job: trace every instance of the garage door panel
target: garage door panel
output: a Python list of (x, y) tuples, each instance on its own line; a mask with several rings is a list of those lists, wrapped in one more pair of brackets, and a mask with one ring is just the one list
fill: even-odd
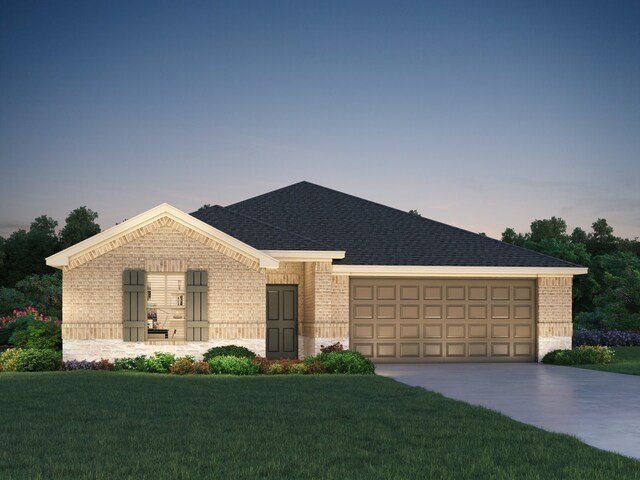
[(480, 300), (484, 301), (487, 300), (487, 287), (483, 286), (470, 286), (469, 289), (469, 300)]
[(446, 319), (465, 319), (465, 305), (447, 305), (446, 310)]
[(424, 318), (427, 319), (442, 319), (442, 305), (425, 305), (424, 308)]
[(446, 343), (446, 357), (465, 357), (466, 351), (466, 344), (462, 342), (458, 343)]
[(400, 305), (400, 319), (418, 319), (420, 315), (419, 314), (419, 305)]
[(373, 305), (354, 305), (354, 318), (359, 319), (373, 319), (373, 312), (374, 310)]
[(533, 355), (533, 343), (516, 342), (514, 345), (514, 357), (529, 357)]
[(420, 324), (400, 324), (400, 338), (416, 338), (416, 339), (420, 338)]
[(400, 343), (400, 356), (404, 358), (418, 358), (420, 355), (420, 343)]
[(487, 343), (472, 342), (468, 344), (469, 348), (469, 357), (486, 357), (488, 353)]
[(468, 338), (487, 338), (487, 324), (470, 324), (468, 327)]
[(514, 308), (514, 319), (531, 319), (532, 317), (532, 309), (530, 305), (515, 305)]
[(355, 324), (353, 328), (353, 339), (374, 339), (374, 324)]
[(509, 357), (510, 345), (508, 342), (493, 342), (491, 345), (491, 355), (495, 357)]
[(514, 287), (514, 300), (519, 301), (531, 301), (533, 298), (533, 291), (532, 287)]
[(492, 305), (491, 308), (491, 318), (494, 319), (508, 319), (509, 317), (509, 305)]
[(487, 317), (487, 306), (485, 305), (470, 305), (469, 308), (469, 318), (472, 319), (486, 319)]
[(396, 300), (396, 286), (378, 286), (376, 290), (376, 296), (377, 300)]
[(367, 357), (373, 357), (374, 351), (374, 344), (372, 343), (354, 343), (352, 349), (353, 347), (354, 351), (358, 352)]
[(442, 357), (443, 352), (442, 347), (442, 343), (423, 343), (423, 355), (426, 357)]
[(354, 287), (353, 292), (353, 300), (373, 300), (373, 285), (363, 285)]
[(446, 325), (446, 337), (449, 338), (465, 338), (465, 325), (461, 325), (459, 324), (457, 325)]
[(376, 339), (396, 339), (396, 328), (395, 324), (378, 324), (376, 330)]
[(424, 338), (442, 338), (443, 328), (443, 324), (425, 324), (423, 327), (423, 334)]
[(396, 319), (396, 309), (395, 305), (377, 305), (376, 312), (376, 319)]
[(533, 336), (532, 331), (533, 329), (531, 324), (517, 324), (513, 326), (514, 332), (514, 338), (532, 338)]
[(460, 362), (533, 361), (536, 352), (535, 307), (535, 281), (523, 279), (475, 279), (351, 278), (350, 303), (351, 347), (377, 362)]
[(419, 286), (405, 286), (400, 286), (400, 300), (419, 300)]
[(381, 358), (390, 357), (392, 358), (397, 356), (396, 353), (396, 343), (376, 343), (376, 356)]
[(446, 289), (446, 300), (465, 300), (465, 286), (447, 286)]
[(491, 338), (509, 338), (510, 334), (510, 324), (493, 324), (491, 327)]

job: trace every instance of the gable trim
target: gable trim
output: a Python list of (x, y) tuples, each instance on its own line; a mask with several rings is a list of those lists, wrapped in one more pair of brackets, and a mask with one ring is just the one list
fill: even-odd
[(200, 234), (217, 242), (233, 251), (246, 256), (258, 262), (260, 268), (277, 268), (279, 264), (278, 260), (261, 251), (256, 249), (176, 208), (166, 203), (163, 203), (126, 221), (67, 248), (51, 256), (46, 258), (46, 265), (61, 269), (68, 266), (71, 258), (105, 246), (116, 239), (127, 235), (166, 217)]

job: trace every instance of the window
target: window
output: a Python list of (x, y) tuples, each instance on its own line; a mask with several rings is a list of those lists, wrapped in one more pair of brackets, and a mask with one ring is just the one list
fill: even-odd
[(186, 327), (185, 314), (186, 295), (185, 274), (148, 273), (146, 281), (147, 331), (147, 340), (161, 339), (184, 340)]

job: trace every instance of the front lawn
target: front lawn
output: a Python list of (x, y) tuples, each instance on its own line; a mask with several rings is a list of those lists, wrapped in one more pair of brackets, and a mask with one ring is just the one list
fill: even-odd
[(640, 347), (616, 347), (611, 349), (615, 352), (614, 360), (609, 364), (597, 364), (581, 365), (580, 368), (584, 368), (603, 371), (612, 372), (635, 375), (640, 375)]
[(341, 479), (486, 478), (551, 479), (639, 478), (640, 462), (592, 448), (571, 437), (547, 432), (514, 421), (500, 414), (377, 376), (270, 376), (258, 377), (172, 376), (119, 372), (82, 371), (68, 372), (0, 374), (2, 445), (0, 452), (0, 470), (3, 479), (48, 478), (139, 479), (143, 478), (202, 479), (206, 478)]

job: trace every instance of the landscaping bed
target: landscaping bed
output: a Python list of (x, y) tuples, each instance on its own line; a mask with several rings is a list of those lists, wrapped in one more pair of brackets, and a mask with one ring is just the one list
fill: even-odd
[(0, 468), (3, 479), (44, 478), (84, 479), (141, 478), (202, 478), (347, 479), (478, 478), (561, 479), (637, 478), (640, 462), (592, 448), (569, 436), (542, 431), (486, 409), (473, 406), (378, 376), (331, 376), (327, 375), (232, 377), (205, 375), (185, 376), (157, 375), (133, 372), (77, 371), (73, 372), (3, 373), (0, 378), (3, 406), (0, 416), (3, 428)]

